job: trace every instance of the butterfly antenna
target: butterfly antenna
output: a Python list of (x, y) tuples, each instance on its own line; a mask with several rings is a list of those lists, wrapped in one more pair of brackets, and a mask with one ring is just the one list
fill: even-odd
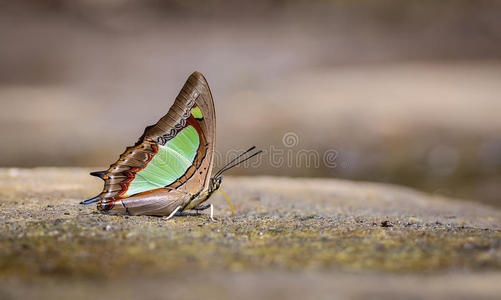
[[(232, 160), (230, 163), (229, 163), (224, 166), (221, 170), (216, 173), (215, 177), (217, 177), (223, 173), (224, 172), (230, 169), (239, 165), (252, 158), (263, 152), (264, 151), (260, 150), (250, 156), (243, 159), (234, 163), (233, 162), (237, 159)], [(239, 156), (238, 158), (242, 156), (244, 154), (255, 148), (255, 146), (254, 145), (251, 149), (240, 155)], [(232, 163), (234, 164), (230, 165)]]
[(247, 150), (240, 154), (229, 162), (227, 163), (217, 172), (216, 173), (214, 177), (217, 177), (221, 172), (224, 169), (229, 165), (231, 164), (244, 155), (249, 152), (255, 149), (256, 147), (257, 146), (252, 146)]
[(247, 150), (240, 154), (229, 162), (224, 165), (215, 175), (220, 174), (221, 170), (225, 169), (227, 166), (231, 164), (238, 159), (247, 153), (255, 149), (256, 147), (257, 146), (252, 146)]

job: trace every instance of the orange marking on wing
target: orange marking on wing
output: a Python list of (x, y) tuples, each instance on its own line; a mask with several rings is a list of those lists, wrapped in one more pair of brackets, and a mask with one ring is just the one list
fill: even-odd
[[(121, 191), (117, 193), (117, 197), (104, 198), (103, 196), (108, 192), (104, 190), (101, 194), (102, 198), (98, 202), (97, 206), (99, 210), (108, 210), (112, 208), (117, 200), (124, 198), (123, 194), (127, 191), (130, 184), (135, 178), (136, 174), (141, 170), (144, 169), (158, 151), (158, 146), (151, 142), (144, 142), (135, 147), (129, 148), (119, 159), (115, 164), (111, 165), (107, 172), (111, 173), (113, 169), (126, 159), (129, 154), (133, 151), (141, 148), (143, 143), (149, 143), (154, 153), (147, 153), (147, 160), (145, 164), (142, 168), (132, 168), (121, 173), (128, 177), (120, 183)], [(105, 180), (109, 179), (109, 177), (106, 173)], [(104, 204), (102, 203), (105, 199)]]

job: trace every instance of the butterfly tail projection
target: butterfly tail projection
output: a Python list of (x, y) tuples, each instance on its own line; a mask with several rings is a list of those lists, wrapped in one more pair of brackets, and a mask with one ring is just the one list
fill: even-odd
[(91, 172), (90, 175), (100, 178), (104, 180), (106, 178), (104, 177), (107, 171), (94, 171), (96, 172)]
[(80, 204), (85, 204), (85, 205), (94, 203), (99, 201), (100, 199), (100, 195), (97, 196), (92, 198), (84, 201), (80, 202)]
[[(86, 205), (94, 203), (99, 201), (101, 197), (100, 196), (102, 195), (99, 195), (97, 196), (84, 201), (81, 201), (80, 204), (82, 204)], [(91, 172), (90, 175), (98, 177), (104, 180), (105, 179), (104, 176), (106, 172), (107, 171), (94, 171), (96, 172)]]

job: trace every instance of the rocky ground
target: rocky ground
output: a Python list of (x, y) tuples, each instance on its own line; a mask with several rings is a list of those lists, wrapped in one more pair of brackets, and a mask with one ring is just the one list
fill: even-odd
[(317, 299), (348, 298), (352, 299), (381, 298), (446, 298), (463, 299), (496, 298), (501, 292), (501, 211), (477, 204), (440, 198), (397, 186), (326, 179), (295, 179), (271, 177), (226, 177), (222, 188), (232, 199), (236, 214), (233, 219), (225, 199), (218, 193), (212, 200), (216, 207), (216, 222), (210, 221), (207, 215), (178, 217), (168, 220), (158, 217), (111, 216), (98, 213), (94, 206), (82, 206), (77, 203), (100, 192), (101, 182), (89, 176), (87, 169), (69, 169), (41, 168), (37, 169), (1, 169), (0, 174), (0, 299), (70, 297), (76, 299), (128, 298), (169, 296), (176, 298), (254, 299), (259, 298)]

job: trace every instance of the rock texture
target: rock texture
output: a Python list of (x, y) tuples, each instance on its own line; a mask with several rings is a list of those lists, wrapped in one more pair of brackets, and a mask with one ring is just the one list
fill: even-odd
[(214, 198), (216, 222), (210, 221), (207, 214), (177, 217), (167, 221), (159, 217), (110, 216), (98, 213), (94, 206), (79, 206), (79, 201), (95, 195), (102, 189), (101, 182), (89, 176), (87, 169), (0, 169), (0, 299), (71, 297), (75, 299), (135, 298), (142, 297), (243, 299), (272, 298), (304, 299), (309, 298), (349, 298), (354, 299), (377, 298), (496, 298), (501, 291), (501, 211), (477, 204), (436, 197), (405, 188), (379, 184), (323, 179), (297, 179), (270, 177), (228, 177), (224, 179), (222, 188), (232, 199), (236, 214), (233, 219), (225, 199), (218, 193)]

